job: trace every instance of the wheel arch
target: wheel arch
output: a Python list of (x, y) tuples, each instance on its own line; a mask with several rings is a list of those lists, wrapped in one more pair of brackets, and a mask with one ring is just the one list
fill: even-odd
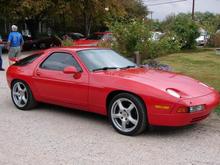
[(10, 84), (10, 88), (12, 89), (12, 87), (13, 83), (17, 81), (21, 81), (25, 83), (30, 87), (29, 83), (28, 83), (24, 80), (18, 79), (20, 78), (16, 78), (12, 80)]
[(12, 89), (12, 87), (13, 83), (17, 81), (21, 81), (28, 85), (29, 89), (32, 91), (33, 95), (34, 95), (33, 91), (29, 83), (25, 80), (19, 79), (20, 78), (16, 78), (12, 80), (10, 85), (10, 89)]
[(135, 96), (140, 99), (140, 100), (143, 104), (147, 112), (147, 107), (145, 103), (145, 102), (142, 97), (135, 93), (129, 91), (121, 90), (115, 90), (113, 91), (112, 91), (107, 95), (106, 99), (106, 103), (105, 107), (106, 105), (106, 109), (108, 112), (108, 107), (112, 99), (117, 95), (121, 93), (127, 93)]

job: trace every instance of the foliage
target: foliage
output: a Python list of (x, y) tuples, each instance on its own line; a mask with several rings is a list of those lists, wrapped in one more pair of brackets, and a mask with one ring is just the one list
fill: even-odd
[(113, 35), (115, 39), (115, 41), (113, 41), (113, 49), (115, 49), (123, 54), (125, 54), (129, 56), (133, 55), (135, 51), (139, 51), (143, 59), (151, 59), (167, 54), (177, 52), (181, 49), (181, 45), (175, 34), (176, 33), (166, 33), (166, 35), (162, 37), (159, 41), (155, 41), (151, 39), (151, 33), (150, 33), (148, 25), (146, 24), (142, 21), (138, 21), (132, 20), (134, 21), (117, 21), (110, 25), (110, 29), (113, 33)]
[(209, 34), (214, 34), (220, 27), (220, 14), (215, 14), (208, 12), (203, 13), (199, 12), (196, 12), (195, 15), (196, 22), (197, 22), (199, 26), (203, 28), (209, 32)]
[(1, 13), (0, 18), (7, 21), (7, 23), (15, 24), (21, 22), (30, 22), (27, 27), (32, 26), (32, 31), (36, 33), (38, 26), (38, 22), (46, 22), (53, 30), (65, 32), (70, 31), (77, 31), (83, 33), (87, 35), (92, 31), (101, 30), (106, 28), (105, 24), (110, 18), (114, 19), (121, 18), (144, 18), (148, 13), (147, 9), (143, 4), (141, 0), (85, 0), (39, 0), (35, 1), (31, 0), (19, 0), (15, 1), (11, 0), (6, 1), (4, 0), (0, 0), (1, 3), (0, 8)]
[(177, 38), (181, 44), (181, 48), (184, 49), (190, 49), (195, 48), (196, 44), (196, 40), (195, 39), (200, 35), (198, 31), (198, 27), (199, 28), (194, 21), (191, 20), (191, 19), (184, 15), (180, 15), (176, 17), (175, 20), (171, 26), (171, 30), (176, 34)]
[(108, 26), (113, 33), (113, 35), (115, 39), (113, 42), (113, 48), (124, 54), (131, 55), (136, 51), (140, 51), (142, 53), (141, 51), (146, 44), (150, 36), (149, 29), (145, 24), (143, 21), (131, 20), (133, 21), (128, 21), (124, 20), (126, 21), (117, 21)]
[(215, 111), (220, 117), (220, 106), (218, 106)]
[(107, 48), (112, 48), (112, 46), (113, 46), (111, 41), (107, 40), (103, 40), (97, 43), (99, 44), (97, 45), (98, 47)]
[(61, 45), (65, 47), (74, 46), (73, 41), (74, 40), (69, 39), (65, 39), (61, 41)]
[(208, 46), (219, 47), (220, 47), (220, 33), (215, 33), (214, 35), (213, 33), (210, 39), (208, 44), (210, 45)]
[(175, 35), (171, 33), (167, 33), (166, 35), (162, 37), (159, 41), (148, 40), (148, 41), (145, 47), (142, 51), (146, 59), (150, 58), (151, 59), (168, 54), (175, 53), (181, 50), (181, 45), (178, 40), (174, 39), (177, 37)]
[(178, 41), (181, 45), (181, 49), (190, 49), (195, 48), (196, 44), (195, 38), (199, 37), (199, 30), (198, 32), (200, 25), (199, 27), (198, 23), (192, 20), (190, 15), (189, 14), (185, 14), (181, 13), (177, 15), (178, 16), (172, 15), (168, 16), (165, 20), (161, 22), (155, 21), (154, 20), (153, 25), (154, 29), (155, 27), (166, 33), (171, 33), (175, 35), (175, 40), (179, 40)]

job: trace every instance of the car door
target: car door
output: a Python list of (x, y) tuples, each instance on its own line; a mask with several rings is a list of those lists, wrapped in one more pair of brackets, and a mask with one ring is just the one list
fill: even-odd
[[(35, 71), (34, 76), (35, 81), (34, 81), (37, 92), (41, 99), (45, 102), (53, 103), (61, 105), (70, 106), (74, 108), (86, 109), (88, 105), (88, 73), (85, 71), (83, 71), (79, 64), (71, 53), (65, 52), (53, 52), (37, 67)], [(67, 74), (63, 72), (64, 68), (68, 66), (75, 66), (79, 73), (79, 76), (76, 77), (72, 74)]]

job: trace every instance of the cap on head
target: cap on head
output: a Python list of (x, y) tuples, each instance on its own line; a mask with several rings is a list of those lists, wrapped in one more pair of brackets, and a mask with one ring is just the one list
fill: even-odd
[(12, 31), (17, 31), (18, 27), (16, 25), (12, 25), (11, 29), (12, 27)]

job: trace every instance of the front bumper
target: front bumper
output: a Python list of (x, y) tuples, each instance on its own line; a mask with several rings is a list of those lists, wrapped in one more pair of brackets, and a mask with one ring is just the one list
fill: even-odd
[(212, 93), (204, 96), (188, 99), (186, 99), (181, 101), (184, 105), (188, 107), (198, 105), (204, 104), (206, 109), (198, 112), (188, 113), (177, 113), (176, 110), (177, 109), (179, 105), (174, 106), (172, 112), (168, 114), (161, 114), (155, 113), (157, 114), (152, 114), (148, 116), (149, 124), (153, 125), (164, 126), (184, 126), (193, 124), (198, 122), (208, 117), (212, 111), (213, 110), (219, 105), (220, 101), (220, 97), (219, 93), (215, 92)]

